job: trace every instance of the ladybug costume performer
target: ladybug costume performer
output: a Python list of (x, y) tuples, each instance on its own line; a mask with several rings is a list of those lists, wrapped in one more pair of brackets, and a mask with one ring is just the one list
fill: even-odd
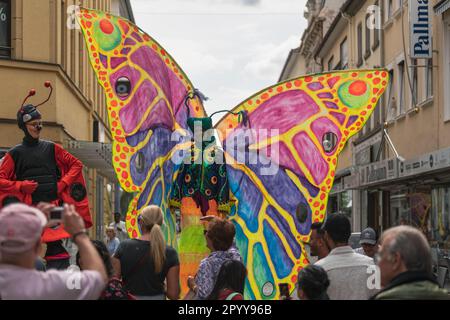
[[(53, 90), (50, 82), (46, 82), (44, 86), (50, 89), (49, 97), (39, 105), (25, 104), (28, 98), (37, 94), (34, 89), (29, 92), (17, 114), (18, 127), (25, 133), (22, 143), (8, 151), (0, 165), (0, 208), (14, 202), (20, 202), (30, 205), (35, 205), (41, 202), (48, 202), (60, 207), (63, 203), (74, 204), (77, 211), (82, 217), (87, 228), (92, 227), (92, 220), (90, 214), (85, 182), (82, 174), (83, 164), (59, 145), (39, 138), (42, 127), (42, 117), (37, 108), (49, 100)], [(47, 266), (52, 265), (57, 268), (68, 268), (70, 256), (62, 245), (61, 239), (71, 238), (69, 234), (65, 231), (62, 225), (52, 228), (45, 228), (42, 237), (42, 242), (47, 243), (47, 252), (46, 256)]]

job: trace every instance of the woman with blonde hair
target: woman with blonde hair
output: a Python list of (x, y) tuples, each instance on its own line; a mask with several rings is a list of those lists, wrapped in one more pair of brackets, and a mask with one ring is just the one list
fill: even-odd
[(179, 261), (177, 252), (171, 247), (166, 244), (162, 230), (163, 218), (163, 211), (157, 206), (152, 205), (143, 209), (138, 219), (139, 226), (142, 234), (139, 238), (126, 240), (121, 242), (113, 258), (113, 264), (117, 275), (122, 277), (125, 285), (125, 289), (138, 298), (144, 300), (159, 300), (167, 298), (174, 300), (178, 299), (180, 291), (179, 280)]

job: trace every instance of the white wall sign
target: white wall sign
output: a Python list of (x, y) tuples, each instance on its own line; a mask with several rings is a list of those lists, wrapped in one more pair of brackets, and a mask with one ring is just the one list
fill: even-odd
[(443, 149), (430, 153), (425, 154), (413, 159), (410, 159), (400, 163), (399, 168), (399, 177), (413, 176), (419, 174), (447, 168), (450, 166), (450, 148), (446, 148), (448, 149)]
[(378, 183), (381, 183), (396, 179), (398, 176), (398, 163), (397, 159), (389, 159), (374, 163), (372, 163), (369, 165), (359, 167), (359, 185), (360, 187)]
[(432, 22), (431, 24), (432, 14), (429, 0), (410, 0), (409, 5), (410, 38), (411, 58), (416, 59), (432, 59)]

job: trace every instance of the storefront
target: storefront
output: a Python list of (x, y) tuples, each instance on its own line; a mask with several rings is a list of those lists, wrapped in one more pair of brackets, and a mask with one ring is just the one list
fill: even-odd
[(409, 225), (421, 230), (428, 240), (432, 248), (434, 264), (446, 272), (450, 265), (450, 147), (423, 155), (419, 157), (403, 161), (392, 159), (357, 167), (358, 183), (353, 195), (359, 198), (354, 215), (360, 214), (362, 228), (369, 226), (375, 229), (379, 234), (386, 229), (400, 225)]
[(337, 172), (333, 187), (330, 193), (328, 201), (327, 214), (342, 213), (348, 217), (352, 223), (352, 228), (355, 224), (355, 216), (353, 213), (353, 191), (352, 189), (356, 187), (357, 183), (356, 175), (351, 173), (354, 173), (354, 168), (348, 168)]
[(398, 161), (395, 159), (390, 159), (372, 163), (363, 166), (359, 166), (357, 171), (359, 183), (355, 192), (359, 198), (359, 202), (360, 228), (363, 229), (369, 227), (373, 228), (379, 234), (389, 226), (389, 209), (390, 198), (389, 194), (392, 183), (398, 176)]
[(91, 212), (94, 224), (93, 232), (92, 236), (102, 241), (105, 233), (105, 225), (112, 221), (113, 215), (120, 203), (120, 198), (116, 197), (121, 194), (115, 191), (120, 188), (112, 164), (112, 159), (111, 144), (96, 142), (77, 141), (67, 140), (65, 146), (68, 151), (84, 163), (85, 169), (84, 173), (91, 207)]
[(439, 204), (442, 208), (442, 202), (450, 185), (450, 148), (426, 154), (414, 159), (407, 160), (402, 162), (397, 159), (390, 159), (358, 167), (358, 189), (360, 196), (361, 221), (363, 226), (367, 215), (367, 225), (382, 230), (399, 225), (411, 225), (422, 230), (429, 240), (433, 241), (433, 234), (432, 225), (436, 223), (433, 219), (431, 213)]

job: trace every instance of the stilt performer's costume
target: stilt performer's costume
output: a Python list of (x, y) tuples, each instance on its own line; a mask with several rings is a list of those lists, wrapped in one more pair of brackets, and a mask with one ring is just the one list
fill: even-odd
[[(85, 223), (88, 228), (92, 226), (92, 222), (90, 214), (85, 182), (82, 173), (83, 166), (81, 162), (57, 144), (48, 141), (32, 138), (26, 127), (26, 123), (41, 119), (41, 115), (37, 108), (49, 100), (52, 90), (50, 82), (46, 82), (45, 86), (51, 90), (48, 99), (39, 105), (25, 104), (28, 98), (35, 95), (35, 90), (31, 90), (29, 94), (25, 99), (17, 114), (18, 127), (24, 132), (25, 136), (22, 143), (14, 147), (6, 154), (0, 167), (0, 207), (15, 202), (21, 202), (30, 205), (35, 205), (41, 202), (53, 203), (58, 206), (64, 203), (74, 204), (78, 213), (83, 217)], [(42, 237), (43, 242), (52, 242), (71, 237), (62, 227), (46, 228)], [(43, 128), (39, 122), (35, 127), (39, 131)]]
[[(178, 247), (181, 263), (182, 285), (187, 274), (194, 275), (199, 262), (207, 253), (199, 218), (204, 215), (224, 213), (234, 222), (237, 231), (236, 244), (248, 269), (248, 276), (245, 293), (247, 299), (277, 299), (279, 295), (278, 283), (288, 283), (293, 291), (298, 271), (309, 263), (302, 243), (309, 240), (311, 223), (324, 221), (328, 196), (333, 184), (338, 156), (349, 139), (362, 128), (376, 106), (388, 83), (388, 73), (384, 70), (343, 71), (295, 78), (265, 89), (244, 101), (230, 112), (215, 126), (222, 148), (218, 147), (211, 135), (199, 141), (193, 129), (197, 123), (201, 133), (212, 126), (211, 119), (207, 117), (200, 96), (185, 74), (171, 56), (152, 38), (127, 20), (98, 11), (81, 9), (78, 19), (87, 44), (91, 63), (106, 94), (111, 132), (114, 140), (113, 153), (115, 170), (123, 189), (137, 194), (130, 205), (126, 221), (129, 234), (133, 237), (139, 236), (137, 218), (141, 209), (150, 204), (160, 205), (165, 213), (167, 240)], [(176, 243), (174, 207), (181, 209), (181, 226), (180, 243)]]

